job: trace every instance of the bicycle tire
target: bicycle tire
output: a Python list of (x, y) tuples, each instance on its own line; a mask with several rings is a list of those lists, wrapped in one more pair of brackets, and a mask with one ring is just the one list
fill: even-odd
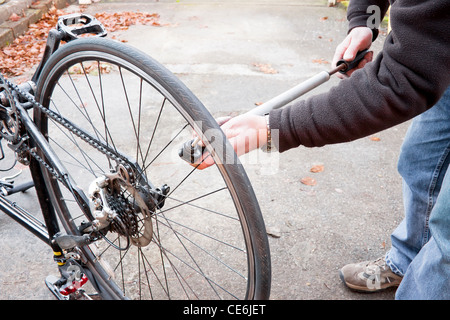
[[(244, 279), (246, 288), (237, 294), (228, 292), (227, 284), (218, 283), (211, 274), (220, 278), (217, 274), (217, 267), (207, 266), (210, 262), (205, 261), (205, 266), (197, 266), (197, 260), (189, 268), (189, 277), (199, 277), (203, 279), (197, 282), (206, 282), (205, 288), (196, 289), (197, 283), (188, 285), (188, 279), (183, 278), (181, 269), (185, 267), (186, 261), (180, 262), (181, 258), (168, 258), (169, 253), (175, 255), (164, 247), (162, 243), (160, 229), (167, 228), (174, 234), (167, 236), (168, 241), (176, 243), (169, 250), (181, 250), (180, 247), (194, 246), (189, 242), (180, 239), (184, 234), (172, 226), (176, 223), (165, 217), (164, 208), (152, 213), (152, 226), (139, 226), (145, 231), (151, 229), (152, 241), (145, 247), (147, 248), (159, 241), (155, 246), (159, 249), (160, 261), (156, 264), (163, 276), (155, 275), (156, 279), (146, 280), (150, 291), (160, 290), (165, 297), (169, 295), (169, 283), (173, 279), (165, 274), (173, 271), (171, 277), (182, 278), (174, 281), (175, 289), (171, 289), (171, 293), (182, 290), (188, 299), (228, 299), (232, 298), (247, 299), (268, 299), (270, 294), (271, 269), (269, 245), (261, 212), (255, 195), (244, 169), (233, 152), (229, 152), (231, 147), (214, 119), (208, 111), (189, 89), (175, 76), (163, 66), (143, 52), (122, 43), (102, 38), (87, 38), (76, 40), (64, 45), (53, 54), (44, 67), (37, 85), (37, 98), (44, 107), (53, 109), (69, 120), (76, 122), (86, 116), (76, 118), (73, 113), (79, 112), (87, 114), (88, 107), (83, 99), (96, 100), (93, 104), (97, 104), (97, 110), (100, 106), (96, 98), (102, 99), (103, 111), (99, 111), (99, 117), (106, 123), (107, 113), (105, 105), (111, 97), (106, 97), (106, 93), (103, 88), (113, 75), (121, 74), (116, 81), (122, 83), (118, 85), (119, 89), (124, 91), (126, 98), (123, 103), (128, 105), (134, 135), (137, 141), (144, 140), (140, 133), (140, 129), (149, 123), (154, 123), (150, 143), (146, 139), (147, 153), (156, 142), (152, 141), (157, 137), (156, 132), (157, 130), (163, 141), (164, 132), (159, 133), (162, 122), (163, 113), (169, 113), (166, 127), (178, 121), (178, 117), (188, 123), (184, 128), (189, 127), (202, 137), (217, 164), (216, 174), (225, 186), (212, 194), (207, 193), (196, 198), (188, 198), (195, 200), (176, 199), (172, 196), (165, 199), (165, 207), (171, 201), (176, 201), (167, 211), (182, 201), (180, 207), (188, 206), (189, 215), (193, 215), (192, 221), (211, 219), (203, 217), (208, 209), (192, 204), (199, 199), (206, 202), (213, 208), (209, 210), (218, 216), (220, 212), (216, 208), (222, 209), (222, 200), (224, 209), (228, 210), (225, 200), (230, 199), (235, 214), (241, 231), (236, 237), (242, 237), (243, 245), (240, 249), (246, 260), (233, 270), (235, 261), (222, 261), (224, 253), (216, 252), (221, 244), (209, 244), (209, 240), (204, 235), (198, 236), (200, 231), (193, 233), (192, 237), (196, 240), (189, 241), (201, 241), (205, 248), (198, 252), (196, 247), (190, 250), (194, 250), (199, 255), (210, 255), (213, 262), (218, 264), (216, 260), (220, 260), (220, 266), (225, 268), (221, 272), (227, 273), (231, 270), (235, 272), (245, 264), (246, 274), (237, 276)], [(125, 289), (125, 283), (129, 281), (126, 274), (113, 275), (122, 279), (114, 281), (111, 276), (112, 272), (105, 265), (90, 246), (83, 247), (82, 251), (87, 260), (86, 265), (91, 272), (100, 294), (105, 298), (112, 299), (137, 298), (131, 294), (138, 290), (140, 295), (145, 284), (141, 284), (141, 277), (149, 277), (150, 273), (156, 274), (154, 270), (142, 271), (139, 259), (143, 260), (142, 268), (152, 268), (151, 264), (145, 267), (143, 248), (137, 244), (133, 249), (137, 251), (139, 269), (136, 276), (139, 288)], [(62, 194), (67, 192), (53, 176), (50, 172), (43, 167), (44, 178), (52, 201), (67, 233), (79, 234), (79, 222), (75, 221), (79, 212), (74, 213), (74, 209), (70, 199), (66, 199), (67, 195)], [(69, 173), (75, 178), (77, 169), (69, 168), (73, 159), (64, 161), (65, 153), (73, 153), (57, 141), (66, 135), (67, 139), (75, 144), (76, 137), (70, 136), (66, 133), (56, 134), (48, 126), (59, 127), (54, 123), (39, 109), (35, 109), (34, 116), (36, 124), (40, 130), (49, 140), (55, 150), (61, 149), (57, 155), (65, 165)], [(220, 220), (220, 225), (211, 226), (212, 230), (209, 230), (208, 224), (220, 219), (214, 215), (211, 220), (196, 222), (195, 227), (188, 225), (183, 226), (183, 232), (189, 233), (189, 229), (200, 228), (208, 229), (208, 235), (223, 232), (228, 232), (225, 236), (235, 235), (237, 227), (233, 226), (228, 228)], [(127, 93), (128, 88), (135, 84), (133, 77), (137, 77), (139, 85), (139, 118), (134, 118), (137, 106), (131, 112), (130, 101), (136, 97)], [(145, 116), (141, 102), (146, 99), (152, 100), (154, 95), (161, 94), (164, 98), (160, 107), (146, 110), (148, 114), (145, 121), (140, 118)], [(104, 124), (106, 136), (99, 138), (101, 135), (95, 127), (94, 123), (89, 120), (91, 128), (85, 129), (104, 142), (108, 141), (111, 136), (111, 146), (113, 138), (110, 130), (116, 129), (115, 125), (108, 127)], [(86, 90), (76, 90), (73, 97), (63, 90), (73, 90), (64, 88), (61, 83), (71, 83), (68, 87), (78, 85), (83, 81)], [(189, 175), (184, 178), (177, 188), (188, 180), (193, 180), (195, 175), (204, 175), (186, 164), (182, 165), (190, 168)], [(80, 150), (80, 157), (89, 158), (84, 161), (90, 166), (95, 164), (90, 158), (96, 151), (91, 148), (89, 152)], [(166, 171), (158, 169), (165, 168), (164, 163), (158, 168), (152, 169), (151, 174), (146, 174), (146, 179), (152, 181), (155, 175), (160, 174)], [(86, 70), (89, 62), (97, 65), (97, 71), (91, 75)], [(138, 158), (143, 149), (138, 141), (136, 149), (131, 155)], [(81, 75), (71, 75), (75, 65), (82, 69)], [(145, 298), (163, 299), (154, 292), (150, 292)], [(174, 110), (178, 112), (177, 118), (168, 111), (167, 105), (172, 106)], [(205, 178), (199, 178), (201, 183), (196, 182), (196, 189), (202, 187), (205, 182)], [(187, 224), (191, 222), (186, 216), (181, 215), (180, 221)], [(177, 254), (188, 256), (187, 260), (191, 260), (192, 253), (178, 252)], [(122, 132), (116, 136), (123, 143), (126, 138), (122, 136), (126, 133)], [(117, 253), (120, 253), (120, 236), (116, 240)], [(227, 249), (219, 248), (228, 252), (232, 242), (227, 237)], [(222, 149), (225, 144), (227, 152), (223, 154), (213, 152)], [(210, 130), (214, 130), (215, 134), (209, 141), (207, 137)], [(153, 289), (152, 284), (159, 282), (162, 289)], [(208, 200), (216, 194), (220, 194), (219, 200)], [(192, 188), (185, 188), (183, 192), (191, 194)], [(166, 147), (155, 157), (160, 157), (160, 154), (168, 152)], [(100, 89), (92, 89), (96, 80)], [(60, 102), (56, 101), (61, 96), (67, 96), (66, 103), (62, 97)], [(104, 155), (99, 155), (108, 159), (109, 165), (111, 170), (111, 159)], [(207, 175), (208, 182), (215, 183), (216, 176), (210, 180)], [(229, 193), (224, 197), (221, 192), (226, 189)], [(227, 221), (231, 226), (234, 222), (227, 216)], [(203, 297), (203, 290), (212, 292)], [(230, 260), (237, 260), (232, 256), (238, 253), (232, 252)], [(75, 99), (79, 100), (80, 107), (76, 107)], [(95, 170), (83, 169), (94, 174)], [(127, 227), (135, 221), (127, 221)], [(111, 70), (105, 72), (102, 68), (110, 68)], [(112, 90), (107, 93), (112, 95), (116, 92)], [(82, 217), (90, 221), (93, 217)], [(172, 172), (169, 163), (167, 171)], [(126, 269), (129, 265), (124, 265), (121, 269)], [(56, 91), (62, 91), (59, 97)], [(75, 151), (82, 148), (77, 145)], [(83, 179), (77, 176), (75, 181)], [(215, 238), (213, 242), (222, 242)], [(139, 124), (136, 129), (135, 119)], [(225, 283), (229, 280), (219, 279)], [(117, 99), (114, 104), (120, 105)], [(123, 112), (123, 120), (127, 117)], [(127, 194), (128, 199), (134, 197)], [(151, 257), (156, 259), (152, 251)], [(146, 95), (141, 94), (147, 89)], [(177, 170), (182, 166), (177, 164)], [(121, 255), (118, 261), (122, 262)], [(58, 128), (62, 133), (64, 129)], [(137, 130), (140, 135), (135, 135)], [(196, 239), (203, 236), (202, 240)], [(69, 108), (67, 104), (73, 104)], [(141, 154), (141, 160), (145, 161)], [(189, 250), (183, 248), (183, 252)], [(177, 295), (175, 299), (181, 299)], [(140, 207), (141, 213), (144, 209)], [(205, 272), (203, 268), (209, 269)], [(63, 108), (68, 109), (62, 112)], [(213, 170), (209, 168), (205, 171)], [(86, 188), (82, 188), (85, 193)], [(233, 282), (230, 287), (234, 286)], [(111, 80), (111, 84), (115, 82)], [(168, 143), (171, 144), (173, 140)]]

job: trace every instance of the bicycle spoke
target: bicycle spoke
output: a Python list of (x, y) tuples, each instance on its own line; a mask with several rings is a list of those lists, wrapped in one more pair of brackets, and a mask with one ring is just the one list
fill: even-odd
[(155, 135), (156, 129), (157, 131), (158, 126), (165, 103), (167, 100), (167, 98), (165, 96), (164, 99), (159, 109), (158, 116), (157, 116), (151, 136), (144, 159), (143, 158), (143, 163), (145, 163), (151, 147)]
[(179, 202), (179, 204), (163, 210), (158, 213), (164, 213), (166, 212), (181, 207), (179, 206), (187, 205), (206, 211), (237, 221), (239, 221), (240, 220), (235, 217), (233, 217), (225, 214), (208, 208), (193, 204), (191, 202), (204, 198), (217, 192), (225, 190), (229, 190), (225, 187), (210, 192), (199, 196), (193, 199), (185, 201), (177, 199), (171, 196), (166, 196), (166, 198)]

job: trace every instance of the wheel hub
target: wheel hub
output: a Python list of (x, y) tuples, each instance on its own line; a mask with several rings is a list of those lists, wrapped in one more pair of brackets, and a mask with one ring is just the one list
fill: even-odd
[(119, 166), (118, 170), (115, 172), (96, 179), (91, 184), (89, 190), (89, 197), (94, 208), (94, 220), (93, 224), (97, 230), (108, 230), (128, 238), (132, 244), (141, 247), (146, 246), (151, 242), (153, 234), (153, 229), (148, 201), (145, 201), (142, 192), (131, 183), (130, 176), (123, 166)]

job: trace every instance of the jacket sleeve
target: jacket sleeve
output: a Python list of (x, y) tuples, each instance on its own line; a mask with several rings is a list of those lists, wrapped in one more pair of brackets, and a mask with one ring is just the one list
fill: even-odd
[(382, 51), (374, 60), (363, 68), (354, 72), (350, 78), (341, 81), (327, 93), (317, 95), (281, 109), (270, 111), (270, 121), (272, 130), (277, 130), (279, 140), (273, 142), (280, 152), (302, 145), (309, 147), (317, 147), (329, 144), (352, 141), (391, 127), (408, 120), (432, 107), (439, 99), (450, 83), (450, 39), (447, 34), (450, 27), (450, 0), (397, 0), (391, 7), (390, 15), (392, 30), (386, 40)]
[[(388, 9), (390, 4), (388, 0), (351, 0), (347, 9), (347, 19), (349, 22), (349, 32), (356, 27), (367, 26), (367, 22), (371, 17), (374, 13), (370, 11), (368, 13), (368, 7), (374, 5), (378, 7), (380, 15), (379, 17), (380, 23), (385, 15)], [(372, 42), (376, 39), (378, 35), (378, 26), (372, 28), (373, 35)]]

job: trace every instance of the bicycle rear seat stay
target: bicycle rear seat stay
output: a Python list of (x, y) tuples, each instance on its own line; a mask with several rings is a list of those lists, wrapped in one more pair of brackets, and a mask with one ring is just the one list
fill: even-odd
[(107, 32), (103, 25), (93, 16), (81, 13), (73, 13), (75, 14), (66, 15), (59, 18), (55, 29), (50, 30), (48, 35), (45, 49), (43, 57), (32, 78), (33, 83), (37, 83), (38, 80), (43, 67), (52, 54), (59, 48), (61, 41), (69, 42), (77, 39), (81, 36), (86, 35), (98, 37), (107, 37)]
[[(73, 14), (59, 18), (56, 28), (51, 30), (48, 35), (44, 55), (31, 80), (17, 86), (6, 80), (0, 73), (0, 121), (1, 133), (0, 140), (7, 140), (9, 146), (16, 154), (16, 160), (30, 167), (32, 181), (26, 182), (20, 185), (14, 185), (14, 178), (18, 176), (22, 170), (12, 176), (3, 178), (0, 182), (0, 209), (34, 235), (51, 247), (54, 253), (54, 259), (59, 266), (62, 278), (58, 278), (61, 287), (57, 291), (64, 287), (66, 292), (65, 296), (59, 295), (58, 298), (66, 298), (75, 291), (67, 292), (67, 286), (71, 284), (64, 278), (65, 270), (74, 264), (74, 260), (63, 259), (63, 250), (70, 250), (74, 248), (61, 247), (58, 242), (58, 237), (61, 233), (53, 204), (50, 200), (45, 180), (42, 173), (43, 165), (65, 184), (76, 196), (81, 208), (85, 208), (85, 212), (90, 214), (89, 201), (82, 192), (77, 192), (77, 187), (72, 181), (57, 157), (49, 146), (47, 140), (36, 127), (27, 111), (40, 105), (33, 99), (36, 92), (36, 85), (45, 64), (58, 49), (62, 41), (69, 42), (77, 39), (84, 34), (91, 36), (105, 37), (107, 33), (104, 27), (98, 20), (91, 16), (83, 14)], [(15, 202), (12, 202), (5, 197), (15, 193), (22, 192), (34, 187), (44, 221), (42, 222)], [(5, 155), (1, 146), (1, 160)], [(98, 289), (94, 279), (93, 286)], [(50, 164), (45, 164), (46, 160)]]
[[(15, 93), (16, 97), (7, 96), (7, 90), (0, 90), (0, 105), (14, 104), (17, 107), (24, 109), (18, 109), (23, 122), (28, 123), (27, 128), (27, 132), (35, 132), (33, 137), (34, 143), (41, 140), (40, 147), (47, 150), (46, 157), (51, 150), (47, 148), (45, 139), (35, 128), (31, 119), (25, 111), (34, 107), (29, 98), (34, 100), (33, 96), (36, 90), (36, 86), (41, 70), (50, 57), (59, 47), (62, 40), (68, 42), (77, 39), (79, 35), (86, 34), (95, 35), (99, 37), (105, 37), (107, 34), (106, 30), (100, 22), (92, 16), (81, 13), (72, 14), (60, 17), (57, 24), (56, 29), (50, 30), (47, 40), (44, 54), (42, 59), (31, 80), (24, 83), (16, 87), (16, 90), (23, 93), (29, 94), (28, 102), (24, 99), (23, 94), (18, 96), (16, 91)], [(9, 195), (18, 192), (23, 192), (36, 185), (32, 182), (27, 182), (20, 186), (6, 185), (8, 188), (2, 188), (3, 195)], [(36, 233), (44, 242), (49, 238), (46, 233), (44, 236), (39, 225)], [(26, 225), (26, 219), (19, 219), (32, 233), (34, 224)], [(11, 144), (10, 148), (20, 148), (23, 141)], [(0, 75), (0, 87), (6, 88), (5, 79)], [(33, 176), (38, 176), (37, 172), (34, 172)], [(40, 182), (38, 188), (41, 189), (42, 185)], [(56, 157), (49, 156), (50, 160)], [(12, 100), (19, 99), (16, 103)], [(60, 164), (55, 166), (62, 168)], [(0, 111), (0, 115), (4, 113)], [(60, 230), (57, 230), (54, 234)]]
[[(64, 170), (62, 165), (49, 147), (46, 139), (37, 129), (27, 111), (35, 107), (34, 95), (36, 91), (36, 85), (43, 67), (50, 57), (59, 47), (62, 41), (69, 42), (75, 40), (82, 34), (96, 35), (103, 38), (106, 34), (106, 30), (95, 18), (84, 14), (76, 14), (60, 18), (56, 29), (51, 30), (48, 36), (44, 55), (31, 80), (17, 86), (6, 80), (0, 75), (0, 103), (1, 133), (0, 140), (8, 140), (8, 145), (16, 154), (17, 161), (30, 167), (32, 181), (26, 182), (20, 185), (14, 185), (14, 179), (21, 171), (13, 176), (4, 178), (0, 183), (1, 188), (0, 209), (34, 235), (51, 247), (62, 274), (62, 270), (70, 265), (62, 262), (61, 256), (63, 251), (55, 239), (60, 232), (54, 207), (50, 200), (42, 172), (42, 166), (43, 160), (39, 163), (38, 159), (45, 159), (51, 163), (47, 166), (77, 194), (82, 207), (89, 211), (89, 202), (81, 193), (76, 191), (77, 187), (69, 181), (70, 177)], [(35, 218), (34, 215), (21, 208), (17, 203), (9, 201), (6, 197), (12, 194), (25, 191), (35, 187), (37, 197), (44, 221), (42, 222)], [(1, 146), (2, 159), (5, 157)], [(39, 156), (36, 152), (37, 148), (41, 152)]]

